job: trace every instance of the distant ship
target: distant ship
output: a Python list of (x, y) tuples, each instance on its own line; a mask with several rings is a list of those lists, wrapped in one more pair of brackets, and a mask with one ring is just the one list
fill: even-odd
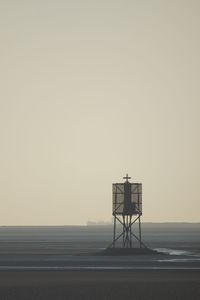
[(105, 226), (112, 225), (112, 222), (104, 221), (87, 221), (86, 225), (89, 226), (103, 226), (101, 225)]

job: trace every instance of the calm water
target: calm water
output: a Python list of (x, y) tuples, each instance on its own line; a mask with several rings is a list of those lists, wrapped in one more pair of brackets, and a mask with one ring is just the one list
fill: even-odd
[[(84, 226), (42, 227), (0, 227), (0, 254), (5, 253), (33, 253), (38, 251), (41, 253), (56, 253), (65, 253), (69, 254), (80, 253), (102, 249), (108, 246), (112, 240), (112, 236), (113, 230), (112, 226), (105, 226)], [(194, 254), (200, 254), (200, 223), (194, 224), (185, 223), (177, 224), (168, 223), (164, 224), (145, 223), (142, 227), (142, 234), (144, 243), (149, 247), (154, 248), (171, 249), (177, 251), (185, 251)]]

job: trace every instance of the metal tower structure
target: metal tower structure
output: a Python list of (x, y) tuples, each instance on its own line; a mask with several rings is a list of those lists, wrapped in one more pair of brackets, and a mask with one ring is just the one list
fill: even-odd
[[(131, 248), (135, 247), (133, 240), (137, 241), (136, 245), (140, 244), (139, 245), (140, 249), (141, 247), (147, 248), (142, 241), (141, 232), (141, 221), (140, 219), (142, 215), (142, 183), (130, 183), (128, 180), (132, 178), (127, 175), (122, 179), (126, 179), (124, 183), (115, 183), (112, 185), (113, 199), (113, 209), (112, 213), (114, 218), (114, 222), (113, 241), (110, 248), (116, 248), (116, 242), (121, 240), (121, 248)], [(122, 228), (121, 234), (117, 234), (117, 222)], [(138, 236), (133, 229), (133, 225), (138, 225)]]

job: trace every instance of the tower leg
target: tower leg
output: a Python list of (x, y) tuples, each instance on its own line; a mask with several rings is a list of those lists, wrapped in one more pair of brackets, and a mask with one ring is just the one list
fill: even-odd
[(140, 245), (140, 249), (142, 247), (141, 234), (141, 226), (140, 215), (139, 217), (139, 239), (140, 243), (139, 241)]
[[(133, 221), (132, 218), (134, 216), (130, 215), (122, 215), (121, 218), (114, 214), (114, 225), (113, 236), (113, 240), (111, 244), (111, 247), (115, 248), (116, 246), (116, 242), (121, 239), (122, 239), (122, 248), (132, 248), (133, 246), (133, 238), (136, 239), (139, 244), (139, 247), (142, 248), (142, 247), (147, 248), (145, 244), (142, 242), (141, 231), (141, 218), (140, 220), (141, 215), (138, 215)], [(133, 228), (132, 230), (132, 226), (137, 222), (138, 228), (139, 228), (139, 232), (138, 236), (135, 234)], [(121, 225), (123, 230), (122, 231), (118, 236), (117, 233), (117, 220)]]
[(126, 217), (126, 248), (130, 247), (129, 246), (129, 233), (128, 220), (128, 214)]
[(125, 246), (125, 239), (126, 227), (125, 220), (125, 216), (123, 216), (123, 249)]
[(113, 248), (115, 248), (116, 232), (116, 218), (114, 215), (114, 225), (113, 238)]
[(131, 226), (132, 216), (130, 216), (129, 221), (129, 226), (130, 240), (130, 248), (132, 248), (132, 227)]

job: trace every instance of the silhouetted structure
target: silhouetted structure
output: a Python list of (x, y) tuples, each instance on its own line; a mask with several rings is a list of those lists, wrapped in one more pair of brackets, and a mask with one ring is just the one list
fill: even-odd
[[(114, 226), (113, 241), (111, 247), (115, 248), (118, 240), (122, 239), (122, 248), (133, 248), (133, 238), (139, 242), (139, 248), (146, 247), (142, 241), (141, 236), (141, 222), (140, 218), (142, 215), (142, 183), (130, 183), (129, 180), (130, 178), (127, 173), (126, 177), (122, 177), (125, 179), (125, 183), (113, 183), (113, 211), (112, 213), (114, 217)], [(117, 232), (116, 228), (117, 222), (122, 226), (122, 232), (117, 236)], [(133, 224), (138, 224), (139, 236), (133, 231)]]

